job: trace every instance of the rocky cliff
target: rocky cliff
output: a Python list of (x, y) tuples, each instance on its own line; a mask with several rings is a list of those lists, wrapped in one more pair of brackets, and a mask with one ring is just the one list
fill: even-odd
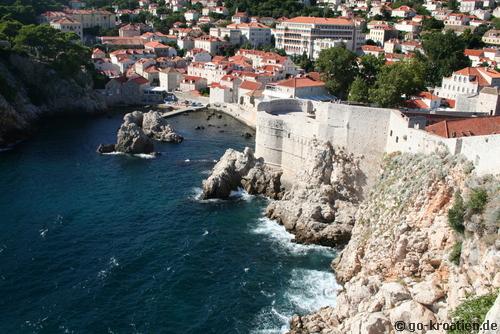
[[(349, 243), (332, 265), (342, 289), (338, 291), (336, 307), (326, 307), (311, 315), (296, 316), (292, 319), (290, 333), (296, 334), (315, 333), (395, 333), (394, 324), (400, 320), (406, 324), (432, 321), (445, 322), (454, 319), (453, 312), (467, 297), (496, 293), (500, 287), (500, 242), (499, 238), (500, 216), (500, 180), (494, 177), (478, 178), (474, 176), (471, 164), (444, 151), (430, 155), (397, 154), (386, 157), (378, 181), (356, 211), (355, 222)], [(421, 333), (432, 332), (425, 329), (415, 331)], [(432, 333), (446, 333), (442, 329)]]
[(0, 147), (16, 142), (29, 136), (35, 123), (41, 116), (58, 114), (85, 113), (94, 113), (106, 109), (105, 100), (98, 94), (94, 92), (92, 80), (89, 74), (82, 72), (71, 78), (63, 77), (48, 66), (28, 58), (16, 55), (7, 55), (3, 54), (0, 58)]

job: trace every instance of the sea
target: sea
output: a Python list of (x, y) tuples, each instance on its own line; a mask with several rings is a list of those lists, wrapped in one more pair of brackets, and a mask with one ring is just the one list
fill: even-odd
[[(124, 111), (97, 117), (54, 118), (43, 121), (33, 138), (0, 153), (0, 333), (286, 333), (292, 314), (304, 314), (335, 303), (336, 280), (328, 266), (337, 253), (328, 247), (297, 245), (281, 225), (264, 217), (267, 198), (250, 195), (241, 190), (233, 192), (229, 200), (200, 200), (201, 183), (228, 147), (240, 150), (247, 146), (254, 148), (254, 138), (244, 138), (242, 134), (251, 130), (228, 116), (207, 120), (207, 113), (197, 112), (170, 118), (171, 124), (186, 138), (182, 144), (155, 143), (160, 156), (99, 155), (95, 150), (100, 143), (114, 143)], [(204, 130), (195, 130), (198, 125), (206, 126)]]

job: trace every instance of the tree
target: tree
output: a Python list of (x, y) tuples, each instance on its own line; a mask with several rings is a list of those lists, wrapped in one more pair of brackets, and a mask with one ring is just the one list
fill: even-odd
[(354, 102), (367, 103), (369, 102), (369, 88), (366, 82), (362, 77), (358, 76), (353, 82), (350, 88), (349, 92), (348, 101)]
[(479, 48), (485, 45), (482, 41), (482, 35), (476, 34), (476, 32), (472, 33), (470, 29), (466, 29), (460, 36), (460, 37), (463, 41), (466, 48), (474, 49), (475, 48)]
[(294, 56), (292, 57), (292, 61), (306, 72), (310, 72), (314, 70), (314, 64), (309, 58), (305, 52), (300, 56)]
[(63, 74), (67, 75), (71, 75), (80, 70), (82, 66), (88, 63), (90, 55), (90, 50), (79, 43), (79, 37), (73, 33), (65, 33), (57, 30), (48, 25), (26, 25), (21, 28), (18, 34), (14, 39), (14, 49), (24, 53), (40, 61), (47, 63)]
[(378, 57), (371, 54), (368, 54), (361, 57), (360, 64), (359, 68), (361, 77), (368, 85), (373, 85), (375, 82), (378, 74), (383, 66), (384, 66), (385, 62), (384, 56), (382, 54)]
[(8, 39), (12, 43), (14, 39), (17, 35), (19, 31), (22, 27), (22, 25), (19, 21), (11, 20), (5, 20), (7, 21), (0, 22), (0, 34), (4, 35), (6, 39)]
[(409, 60), (383, 66), (377, 77), (375, 87), (369, 90), (370, 101), (381, 107), (395, 107), (400, 106), (405, 99), (425, 88), (424, 81), (425, 69), (425, 65), (417, 60)]
[(341, 99), (345, 99), (347, 96), (348, 89), (354, 80), (358, 73), (358, 66), (356, 60), (357, 57), (355, 53), (346, 49), (345, 46), (340, 46), (322, 50), (316, 62), (316, 67), (323, 75), (327, 87), (331, 93)]
[(444, 28), (444, 24), (442, 21), (438, 20), (433, 17), (425, 17), (422, 22), (422, 29), (423, 31), (440, 30), (440, 31)]
[(495, 29), (500, 29), (500, 18), (494, 17), (496, 18), (494, 18), (491, 20), (493, 25), (495, 26)]
[(425, 62), (427, 67), (426, 72), (426, 84), (430, 86), (438, 85), (441, 81), (442, 77), (450, 76), (452, 72), (470, 65), (470, 61), (464, 54), (465, 44), (462, 38), (456, 36), (453, 32), (448, 30), (444, 34), (440, 32), (431, 32), (422, 35), (422, 44), (425, 55), (418, 55), (419, 59)]

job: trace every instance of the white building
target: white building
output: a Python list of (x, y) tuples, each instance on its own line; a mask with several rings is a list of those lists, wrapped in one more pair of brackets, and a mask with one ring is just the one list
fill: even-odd
[(195, 39), (194, 40), (194, 48), (204, 49), (208, 52), (213, 55), (218, 53), (219, 50), (222, 45), (223, 44), (221, 40), (215, 37), (207, 35), (203, 36), (201, 36)]
[(73, 19), (81, 22), (83, 29), (87, 28), (98, 27), (105, 29), (110, 29), (116, 27), (116, 17), (114, 13), (109, 12), (105, 10), (85, 9), (81, 9), (77, 10), (67, 10), (66, 13)]
[(408, 6), (404, 5), (392, 10), (391, 15), (392, 17), (409, 18), (410, 18), (416, 15), (416, 14), (415, 10)]
[(487, 44), (496, 46), (500, 45), (500, 30), (491, 29), (484, 34), (481, 40)]
[[(314, 54), (314, 40), (324, 38), (343, 41), (358, 41), (357, 34), (361, 33), (360, 28), (356, 26), (354, 21), (350, 19), (340, 18), (299, 17), (296, 17), (282, 22), (278, 24), (275, 30), (275, 36), (276, 48), (283, 49), (289, 54), (294, 55), (301, 55), (305, 52), (311, 59)], [(353, 51), (359, 46), (353, 45)]]
[(285, 98), (295, 98), (315, 100), (321, 101), (322, 100), (331, 100), (333, 98), (328, 92), (325, 86), (325, 82), (314, 80), (308, 77), (296, 77), (290, 79), (266, 85), (264, 92), (264, 97), (268, 99)]
[(159, 74), (159, 78), (160, 86), (161, 87), (165, 89), (169, 92), (172, 92), (178, 89), (182, 80), (182, 76), (181, 73), (174, 68), (170, 67), (170, 68), (160, 70)]
[(81, 39), (79, 40), (83, 40), (83, 31), (81, 22), (78, 21), (68, 17), (57, 19), (55, 20), (50, 22), (50, 26), (63, 32), (68, 32), (75, 33)]
[(248, 42), (254, 47), (262, 45), (269, 45), (271, 42), (271, 29), (263, 24), (259, 23), (251, 22), (253, 23), (246, 23), (238, 24), (234, 23), (227, 26), (227, 29), (232, 29), (240, 31), (240, 37), (241, 35), (240, 43), (244, 44)]
[(393, 26), (386, 24), (380, 24), (373, 26), (370, 30), (368, 35), (367, 38), (370, 39), (378, 44), (383, 46), (385, 42), (386, 41), (393, 38), (397, 38), (398, 36), (398, 32)]
[(461, 1), (460, 2), (459, 11), (463, 13), (470, 13), (476, 9), (480, 8), (481, 7), (481, 3), (480, 1), (472, 0), (463, 0)]
[(468, 67), (457, 71), (453, 72), (452, 76), (443, 78), (441, 87), (436, 87), (436, 95), (443, 98), (452, 99), (456, 99), (462, 96), (469, 96), (478, 94), (481, 89), (485, 87), (500, 87), (500, 73), (491, 69), (483, 67)]
[(241, 43), (242, 36), (241, 35), (241, 30), (240, 30), (236, 28), (232, 28), (228, 27), (212, 27), (209, 32), (210, 36), (228, 41), (229, 43), (233, 45), (237, 45)]

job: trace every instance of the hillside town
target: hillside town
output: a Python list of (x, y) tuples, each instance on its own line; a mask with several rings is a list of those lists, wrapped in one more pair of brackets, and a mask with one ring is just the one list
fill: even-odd
[[(500, 1), (486, 0), (3, 0), (0, 4), (0, 149), (2, 161), (5, 227), (0, 252), (5, 257), (4, 294), (9, 305), (0, 332), (39, 331), (134, 332), (260, 332), (298, 334), (389, 333), (410, 332), (414, 324), (465, 324), (477, 326), (475, 333), (496, 333), (500, 322), (500, 173)], [(469, 333), (473, 332), (421, 329), (417, 333)], [(40, 140), (29, 140), (35, 132)]]
[[(178, 93), (209, 103), (252, 112), (259, 102), (279, 98), (287, 98), (371, 104), (387, 107), (398, 107), (417, 112), (445, 113), (451, 116), (500, 115), (499, 95), (500, 79), (497, 62), (500, 58), (500, 32), (495, 27), (500, 24), (500, 8), (492, 1), (441, 1), (429, 0), (425, 2), (357, 1), (324, 0), (315, 2), (303, 1), (305, 8), (314, 7), (321, 16), (301, 16), (279, 17), (257, 16), (249, 10), (229, 8), (224, 2), (205, 0), (139, 0), (131, 10), (115, 4), (109, 8), (97, 8), (91, 3), (75, 0), (62, 10), (42, 12), (38, 20), (62, 31), (75, 33), (82, 42), (92, 47), (92, 63), (107, 83), (101, 89), (110, 105), (167, 103), (176, 101)], [(447, 37), (444, 41), (458, 44), (448, 46), (454, 54), (443, 55), (458, 59), (444, 69), (433, 69), (433, 75), (443, 75), (426, 81), (409, 83), (406, 91), (397, 92), (385, 103), (383, 98), (368, 99), (368, 86), (373, 85), (384, 66), (399, 63), (409, 63), (431, 52), (436, 53), (429, 36), (437, 33)], [(326, 73), (321, 64), (329, 61), (327, 57), (341, 59), (341, 54), (328, 55), (327, 50), (339, 48), (349, 52), (350, 62), (358, 71), (347, 83), (335, 79), (342, 73)], [(362, 77), (362, 73), (371, 71), (371, 77)]]

